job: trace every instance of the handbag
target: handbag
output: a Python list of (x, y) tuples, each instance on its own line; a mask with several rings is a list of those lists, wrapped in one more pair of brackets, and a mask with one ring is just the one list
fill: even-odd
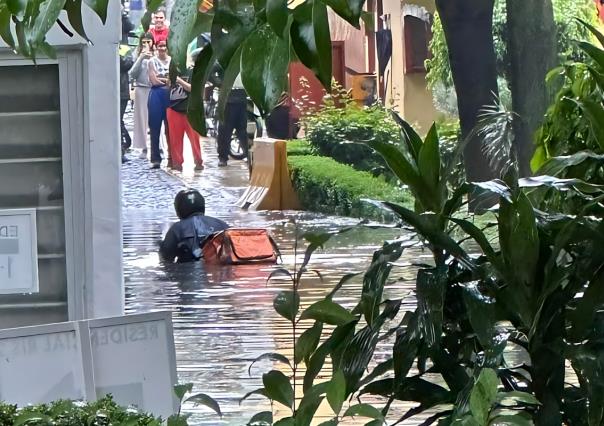
[(276, 263), (279, 255), (279, 251), (274, 241), (266, 229), (244, 228), (230, 228), (214, 234), (208, 237), (202, 244), (203, 257), (206, 263), (215, 263), (227, 265), (247, 264), (256, 263)]

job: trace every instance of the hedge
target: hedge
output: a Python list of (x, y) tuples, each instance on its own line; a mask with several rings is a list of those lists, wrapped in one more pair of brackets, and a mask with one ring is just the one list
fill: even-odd
[(311, 155), (296, 155), (301, 145), (292, 145), (292, 155), (288, 155), (288, 160), (292, 182), (304, 209), (310, 211), (346, 216), (367, 218), (382, 221), (390, 221), (393, 217), (390, 213), (376, 206), (360, 200), (369, 199), (402, 203), (408, 207), (413, 207), (413, 199), (407, 192), (386, 182), (382, 179), (374, 176), (367, 172), (358, 171), (350, 166), (339, 163), (331, 158)]

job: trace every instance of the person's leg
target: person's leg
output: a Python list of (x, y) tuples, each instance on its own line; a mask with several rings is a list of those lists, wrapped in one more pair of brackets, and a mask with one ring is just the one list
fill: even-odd
[(200, 136), (193, 128), (188, 120), (186, 114), (182, 114), (185, 121), (185, 128), (187, 136), (190, 142), (194, 159), (196, 169), (203, 169), (203, 161), (201, 152), (200, 141)]
[(129, 99), (120, 99), (120, 125), (121, 129), (122, 149), (129, 149), (132, 143), (132, 140), (123, 120), (124, 115), (128, 104)]
[(141, 87), (135, 87), (134, 112), (134, 122), (133, 143), (133, 147), (145, 151), (147, 150), (148, 111), (148, 106), (149, 88)]
[(226, 165), (227, 161), (228, 161), (229, 149), (235, 122), (234, 121), (233, 109), (235, 104), (227, 102), (224, 113), (224, 121), (220, 122), (218, 130), (218, 135), (217, 139), (218, 145), (218, 149), (219, 165)]
[(247, 154), (248, 146), (247, 121), (247, 100), (244, 100), (237, 103), (234, 112), (235, 116), (234, 119), (235, 123), (234, 125), (236, 133), (242, 148)]
[(167, 108), (167, 120), (170, 138), (169, 139), (169, 145), (170, 157), (172, 161), (172, 167), (176, 169), (181, 169), (183, 161), (183, 140), (186, 127), (186, 117), (183, 121), (182, 114), (177, 112), (170, 108)]
[(163, 115), (165, 115), (165, 111), (162, 111), (163, 105), (161, 97), (161, 89), (154, 88), (150, 91), (148, 103), (148, 111), (150, 135), (151, 161), (154, 165), (161, 163), (161, 157), (159, 143), (160, 145), (160, 137), (161, 127), (163, 119)]

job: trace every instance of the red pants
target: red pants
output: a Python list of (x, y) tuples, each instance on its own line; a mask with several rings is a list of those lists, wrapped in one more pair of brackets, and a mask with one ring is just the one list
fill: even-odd
[(170, 154), (173, 166), (182, 166), (183, 161), (183, 144), (184, 134), (186, 133), (190, 141), (195, 164), (199, 165), (203, 164), (200, 145), (200, 136), (191, 126), (185, 113), (177, 112), (170, 108), (167, 108), (167, 118), (170, 137), (169, 140), (169, 144)]

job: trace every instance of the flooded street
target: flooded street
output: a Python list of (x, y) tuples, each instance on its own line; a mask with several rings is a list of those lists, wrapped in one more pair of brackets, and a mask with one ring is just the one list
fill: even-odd
[[(247, 171), (245, 162), (232, 160), (227, 168), (217, 168), (214, 141), (207, 141), (203, 147), (206, 170), (193, 174), (192, 163), (185, 163), (184, 172), (173, 175), (161, 170), (149, 170), (147, 162), (129, 153), (130, 161), (122, 167), (124, 266), (127, 314), (169, 309), (173, 314), (178, 374), (181, 383), (193, 383), (195, 392), (208, 393), (220, 403), (224, 415), (222, 421), (206, 407), (185, 406), (183, 411), (192, 413), (192, 424), (216, 424), (245, 425), (254, 413), (271, 408), (265, 398), (253, 397), (239, 404), (239, 399), (249, 392), (262, 387), (261, 375), (272, 367), (270, 361), (254, 364), (250, 377), (247, 370), (253, 360), (265, 352), (279, 352), (289, 357), (293, 354), (290, 324), (276, 314), (272, 306), (274, 295), (288, 286), (285, 281), (265, 282), (272, 267), (251, 265), (206, 268), (202, 262), (164, 265), (159, 262), (157, 245), (165, 231), (176, 218), (172, 205), (174, 194), (188, 185), (197, 189), (206, 197), (206, 214), (220, 218), (233, 226), (269, 228), (282, 252), (285, 267), (291, 270), (294, 264), (294, 244), (296, 232), (336, 229), (358, 223), (356, 219), (333, 217), (304, 212), (246, 212), (233, 205), (247, 185)], [(371, 255), (384, 241), (397, 235), (399, 230), (359, 228), (332, 239), (326, 249), (315, 253), (309, 267), (321, 271), (323, 282), (314, 275), (303, 281), (301, 288), (301, 310), (324, 297), (345, 273), (363, 271), (369, 263)], [(397, 278), (402, 275), (404, 282), (386, 290), (385, 298), (399, 298), (413, 289), (415, 272), (410, 266), (397, 269)], [(360, 285), (359, 280), (348, 283), (339, 293), (336, 301), (350, 307), (358, 302)], [(422, 252), (406, 254), (415, 261)], [(385, 348), (378, 357), (387, 357), (389, 349)], [(325, 421), (331, 414), (330, 409), (325, 409)]]

